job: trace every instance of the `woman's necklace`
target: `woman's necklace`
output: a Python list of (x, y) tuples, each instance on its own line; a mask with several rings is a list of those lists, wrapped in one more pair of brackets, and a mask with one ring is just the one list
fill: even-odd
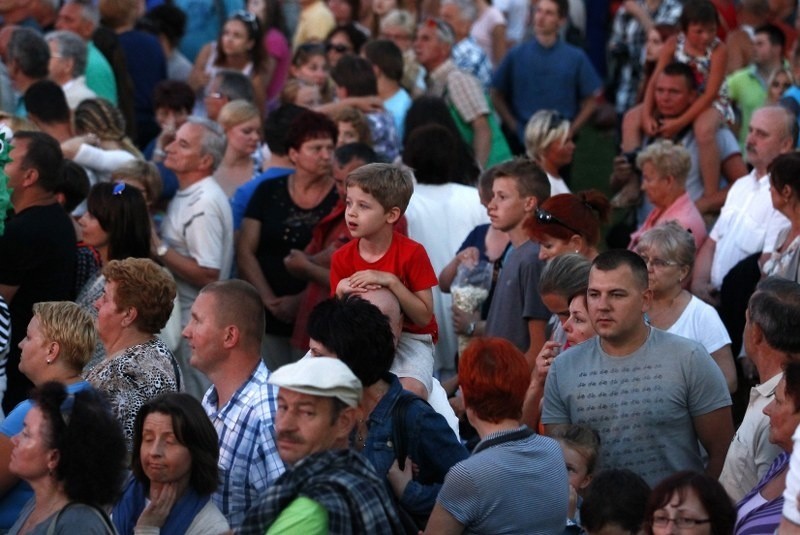
[(366, 440), (369, 432), (368, 419), (372, 412), (389, 390), (389, 385), (380, 379), (378, 382), (372, 385), (365, 390), (361, 407), (364, 416), (358, 420), (358, 425), (356, 431), (356, 445), (359, 450), (363, 450), (366, 445)]

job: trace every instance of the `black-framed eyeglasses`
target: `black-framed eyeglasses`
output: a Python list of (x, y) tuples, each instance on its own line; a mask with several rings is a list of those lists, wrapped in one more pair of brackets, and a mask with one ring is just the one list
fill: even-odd
[(326, 43), (325, 46), (327, 52), (334, 51), (341, 54), (352, 52), (352, 48), (344, 44), (340, 44)]
[(559, 225), (565, 228), (578, 235), (582, 235), (582, 233), (573, 227), (567, 224), (546, 210), (541, 208), (537, 208), (535, 212), (536, 221), (542, 224), (554, 224)]
[(653, 516), (651, 525), (663, 528), (668, 526), (670, 522), (674, 522), (676, 527), (680, 530), (686, 530), (694, 528), (698, 525), (709, 523), (711, 522), (711, 518), (701, 519), (697, 519), (681, 517), (679, 516), (674, 518), (661, 514), (657, 514)]

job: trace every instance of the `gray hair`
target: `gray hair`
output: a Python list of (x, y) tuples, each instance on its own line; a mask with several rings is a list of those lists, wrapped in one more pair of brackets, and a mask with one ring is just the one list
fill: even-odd
[(61, 30), (48, 33), (44, 38), (48, 43), (55, 42), (58, 50), (58, 54), (63, 58), (73, 60), (72, 78), (77, 78), (85, 73), (87, 62), (88, 47), (82, 38), (73, 32)]
[(37, 31), (24, 27), (13, 30), (7, 48), (7, 56), (9, 64), (14, 61), (23, 74), (31, 78), (46, 78), (48, 74), (50, 54), (49, 48), (43, 37)]
[(251, 103), (255, 100), (253, 86), (251, 80), (241, 72), (228, 69), (221, 69), (216, 72), (215, 77), (218, 80), (217, 91), (231, 101), (236, 100), (245, 100)]
[(223, 130), (217, 123), (206, 118), (195, 116), (191, 116), (187, 119), (187, 123), (201, 126), (204, 129), (201, 141), (201, 155), (210, 155), (212, 158), (212, 170), (215, 170), (220, 165), (226, 149), (226, 139)]
[(679, 184), (684, 185), (691, 168), (691, 156), (687, 149), (668, 140), (659, 140), (645, 147), (638, 155), (636, 161), (637, 166), (641, 169), (644, 164), (648, 162), (652, 164), (660, 175), (665, 177), (670, 176), (674, 177)]
[(474, 23), (478, 16), (478, 9), (475, 0), (443, 0), (442, 5), (451, 4), (457, 6), (459, 13), (461, 19), (468, 22)]
[(557, 140), (565, 142), (569, 134), (570, 128), (570, 121), (555, 110), (539, 110), (529, 119), (524, 132), (526, 155), (532, 159), (537, 160), (551, 143)]
[(642, 234), (636, 246), (636, 252), (645, 251), (653, 248), (657, 249), (664, 260), (675, 262), (683, 266), (692, 267), (695, 261), (696, 247), (693, 235), (676, 221), (672, 220), (653, 228)]
[(387, 27), (399, 27), (407, 31), (410, 36), (414, 37), (416, 26), (416, 21), (414, 17), (409, 11), (394, 9), (387, 13), (380, 21), (380, 30), (384, 32)]
[(541, 272), (538, 287), (540, 295), (553, 294), (559, 295), (569, 300), (576, 295), (586, 293), (591, 265), (588, 259), (579, 254), (570, 253), (558, 256), (550, 260)]
[(446, 44), (452, 47), (455, 42), (455, 34), (453, 28), (443, 20), (440, 18), (431, 18), (419, 25), (418, 28), (419, 28), (433, 22), (435, 27), (437, 39), (441, 42)]
[(98, 7), (90, 0), (68, 0), (63, 4), (78, 4), (81, 8), (81, 17), (86, 21), (90, 22), (93, 28), (97, 28), (100, 22), (100, 16)]
[(764, 110), (773, 111), (780, 114), (783, 124), (781, 141), (788, 138), (792, 140), (792, 147), (797, 146), (798, 134), (798, 128), (797, 119), (794, 113), (782, 106), (778, 105), (771, 105), (756, 109), (754, 113)]
[(800, 353), (800, 339), (797, 335), (800, 330), (800, 285), (793, 281), (772, 276), (763, 279), (758, 285), (748, 304), (748, 309), (750, 322), (758, 325), (763, 333), (766, 340), (770, 346), (777, 350), (795, 354)]

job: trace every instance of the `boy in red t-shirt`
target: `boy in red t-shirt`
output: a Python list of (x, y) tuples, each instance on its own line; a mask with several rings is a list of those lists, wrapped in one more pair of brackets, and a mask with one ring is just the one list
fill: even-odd
[(405, 318), (397, 355), (413, 355), (402, 364), (402, 370), (397, 369), (397, 361), (393, 367), (397, 375), (412, 377), (420, 382), (430, 394), (433, 368), (433, 347), (438, 337), (438, 328), (433, 311), (432, 289), (438, 281), (426, 251), (422, 245), (394, 231), (393, 225), (405, 212), (413, 192), (413, 182), (410, 171), (391, 164), (368, 164), (357, 169), (348, 175), (345, 216), (348, 228), (354, 239), (334, 253), (331, 261), (330, 286), (335, 295), (340, 297), (349, 293), (361, 293), (380, 287), (389, 289), (397, 298)]

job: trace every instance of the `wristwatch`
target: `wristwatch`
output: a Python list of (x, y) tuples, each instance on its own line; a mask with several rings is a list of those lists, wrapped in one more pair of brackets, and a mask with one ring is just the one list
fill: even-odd
[(471, 336), (474, 334), (476, 326), (476, 322), (471, 322), (467, 328), (466, 333), (467, 336)]
[(159, 258), (163, 258), (166, 254), (169, 249), (168, 245), (163, 242), (157, 247), (156, 252)]

